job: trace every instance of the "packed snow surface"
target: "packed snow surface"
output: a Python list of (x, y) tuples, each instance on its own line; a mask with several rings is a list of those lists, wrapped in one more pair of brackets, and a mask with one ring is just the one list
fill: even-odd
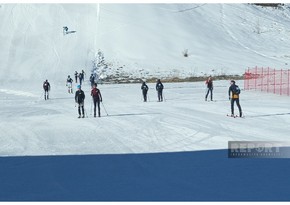
[[(27, 155), (60, 155), (81, 154), (140, 153), (173, 152), (218, 149), (226, 149), (229, 141), (258, 140), (287, 141), (289, 137), (290, 110), (289, 105), (290, 101), (289, 97), (242, 90), (240, 102), (246, 118), (233, 118), (225, 116), (231, 112), (228, 97), (229, 81), (214, 81), (214, 101), (206, 102), (204, 98), (205, 94), (205, 86), (203, 82), (189, 83), (164, 83), (164, 102), (157, 102), (157, 95), (155, 89), (155, 84), (149, 84), (149, 102), (142, 102), (140, 84), (99, 85), (103, 98), (103, 104), (107, 110), (108, 116), (101, 105), (101, 117), (94, 118), (91, 114), (91, 106), (90, 87), (86, 81), (83, 87), (86, 95), (85, 107), (88, 118), (78, 119), (77, 109), (74, 102), (74, 95), (68, 93), (64, 84), (51, 84), (50, 100), (45, 101), (39, 84), (39, 89), (23, 90), (16, 85), (0, 90), (0, 97), (2, 109), (0, 111), (0, 156)], [(242, 81), (236, 83), (242, 87)], [(237, 107), (234, 108), (237, 114)]]

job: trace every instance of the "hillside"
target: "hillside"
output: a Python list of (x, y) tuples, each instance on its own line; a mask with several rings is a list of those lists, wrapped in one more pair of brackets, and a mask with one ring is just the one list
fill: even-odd
[[(0, 78), (2, 83), (18, 80), (26, 80), (34, 82), (41, 82), (46, 78), (55, 81), (64, 81), (67, 75), (72, 75), (75, 70), (79, 71), (83, 68), (89, 75), (93, 67), (93, 61), (98, 58), (97, 52), (101, 51), (107, 68), (101, 71), (103, 79), (109, 76), (148, 79), (154, 77), (176, 77), (180, 78), (193, 76), (235, 74), (241, 75), (247, 67), (260, 66), (268, 66), (276, 68), (288, 68), (289, 60), (289, 43), (290, 11), (287, 5), (279, 9), (261, 7), (250, 4), (99, 4), (2, 4), (0, 10), (0, 19), (2, 19), (0, 27), (1, 38), (0, 63)], [(67, 26), (70, 31), (77, 31), (74, 33), (63, 35), (63, 26)], [(188, 57), (183, 56), (187, 49)]]

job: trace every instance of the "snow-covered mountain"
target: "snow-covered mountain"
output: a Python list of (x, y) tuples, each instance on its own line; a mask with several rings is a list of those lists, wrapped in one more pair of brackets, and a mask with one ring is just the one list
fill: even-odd
[[(13, 81), (20, 79), (41, 82), (46, 78), (56, 80), (64, 80), (66, 76), (82, 69), (89, 73), (93, 67), (93, 61), (97, 59), (99, 50), (104, 57), (104, 64), (108, 67), (102, 71), (104, 78), (109, 75), (139, 77), (147, 79), (153, 77), (178, 77), (229, 74), (242, 74), (247, 67), (260, 66), (268, 66), (278, 68), (287, 68), (290, 60), (289, 47), (290, 10), (287, 5), (279, 9), (259, 7), (251, 4), (1, 4), (0, 11), (0, 46), (0, 78), (2, 82)], [(77, 32), (63, 35), (63, 26), (68, 26), (68, 30)], [(187, 58), (183, 55), (187, 53)]]

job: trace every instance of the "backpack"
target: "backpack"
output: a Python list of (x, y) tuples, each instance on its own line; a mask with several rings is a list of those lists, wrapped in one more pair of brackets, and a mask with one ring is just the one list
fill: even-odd
[(157, 86), (157, 90), (160, 91), (163, 89), (163, 85), (160, 83), (158, 83)]
[(142, 88), (141, 88), (144, 92), (144, 90), (147, 91), (148, 90), (148, 86), (146, 85), (142, 85)]
[(236, 85), (235, 85), (232, 91), (234, 93), (232, 94), (239, 95), (241, 91), (240, 92), (240, 88)]
[(45, 88), (43, 89), (48, 89), (49, 85), (48, 82), (44, 82), (43, 86)]

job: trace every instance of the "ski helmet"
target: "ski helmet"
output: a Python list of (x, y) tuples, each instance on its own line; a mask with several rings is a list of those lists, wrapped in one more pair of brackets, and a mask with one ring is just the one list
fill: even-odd
[(68, 75), (68, 78), (70, 78), (70, 75)]
[(77, 89), (81, 89), (81, 85), (77, 85)]

